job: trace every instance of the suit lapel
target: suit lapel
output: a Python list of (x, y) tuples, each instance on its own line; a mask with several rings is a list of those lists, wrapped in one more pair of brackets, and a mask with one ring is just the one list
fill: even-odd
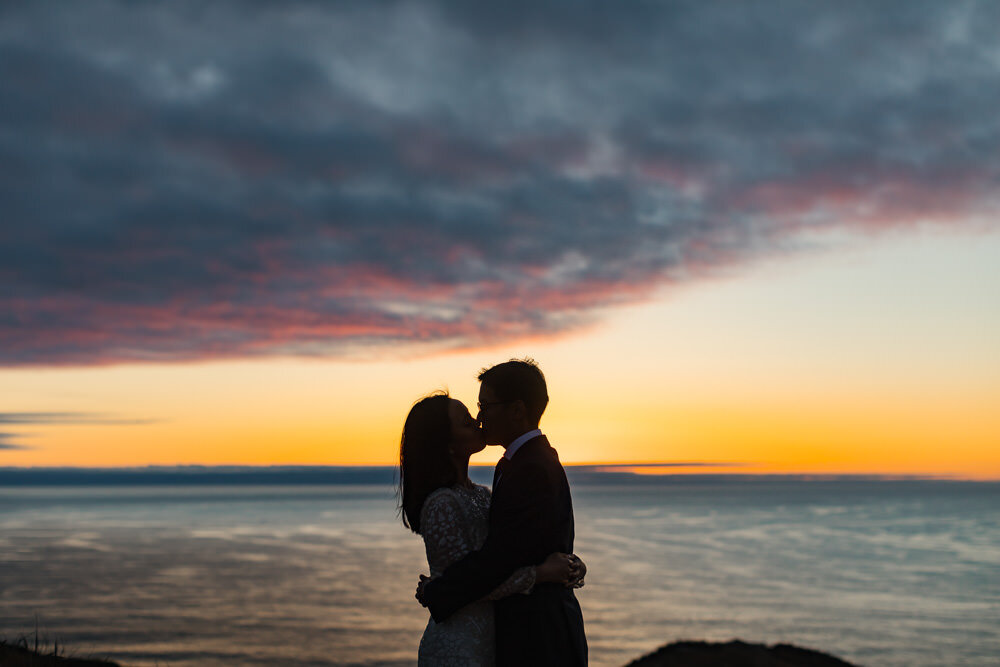
[(495, 495), (501, 483), (501, 478), (505, 475), (511, 475), (518, 467), (519, 463), (532, 456), (535, 451), (548, 446), (548, 441), (545, 435), (539, 435), (524, 443), (515, 453), (512, 459), (507, 459), (505, 455), (499, 460), (495, 469), (492, 493)]
[(495, 468), (492, 487), (494, 492), (497, 487), (504, 470), (508, 462), (506, 457), (501, 457), (497, 464)]

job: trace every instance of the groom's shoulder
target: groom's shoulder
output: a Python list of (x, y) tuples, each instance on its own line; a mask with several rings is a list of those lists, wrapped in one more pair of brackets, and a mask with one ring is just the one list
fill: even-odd
[(523, 464), (535, 464), (546, 461), (551, 460), (555, 452), (546, 436), (540, 435), (524, 443), (514, 456), (513, 460)]
[(558, 454), (545, 436), (540, 436), (527, 444), (515, 455), (514, 460), (520, 459), (520, 467), (524, 469), (535, 469), (551, 473), (556, 470), (562, 470), (562, 466), (559, 460)]

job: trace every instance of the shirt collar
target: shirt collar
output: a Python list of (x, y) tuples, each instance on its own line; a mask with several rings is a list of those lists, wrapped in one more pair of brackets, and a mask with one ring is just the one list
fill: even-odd
[(540, 429), (534, 429), (520, 436), (511, 443), (505, 450), (504, 457), (511, 460), (519, 448), (528, 441), (543, 434)]

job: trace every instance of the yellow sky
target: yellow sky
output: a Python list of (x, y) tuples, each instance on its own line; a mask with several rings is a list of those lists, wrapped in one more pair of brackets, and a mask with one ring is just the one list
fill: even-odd
[[(566, 463), (689, 461), (744, 464), (727, 472), (924, 473), (1000, 479), (1000, 267), (1000, 233), (958, 236), (880, 237), (848, 250), (768, 262), (716, 280), (668, 288), (651, 302), (611, 312), (589, 329), (556, 339), (419, 358), (353, 362), (298, 358), (168, 365), (127, 365), (97, 368), (29, 368), (0, 370), (0, 412), (71, 412), (150, 422), (43, 425), (0, 424), (0, 430), (26, 449), (0, 450), (0, 466), (120, 466), (154, 464), (390, 464), (395, 462), (402, 419), (415, 398), (445, 387), (475, 410), (478, 368), (515, 356), (534, 356), (548, 377), (551, 401), (542, 425)], [(474, 459), (479, 462), (494, 462), (499, 453), (491, 448)]]

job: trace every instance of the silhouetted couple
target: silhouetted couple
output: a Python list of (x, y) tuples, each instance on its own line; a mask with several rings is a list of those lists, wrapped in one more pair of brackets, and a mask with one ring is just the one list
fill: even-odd
[[(511, 360), (480, 372), (479, 418), (475, 420), (463, 404), (443, 393), (418, 400), (406, 418), (401, 442), (400, 479), (403, 523), (424, 538), (431, 578), (421, 575), (416, 597), (432, 614), (419, 646), (419, 665), (490, 665), (526, 667), (587, 664), (587, 648), (582, 616), (573, 588), (582, 587), (586, 566), (573, 554), (574, 520), (569, 486), (557, 454), (537, 426), (549, 399), (544, 376), (532, 360)], [(495, 470), (492, 490), (472, 483), (468, 476), (469, 457), (489, 444), (506, 449)]]

